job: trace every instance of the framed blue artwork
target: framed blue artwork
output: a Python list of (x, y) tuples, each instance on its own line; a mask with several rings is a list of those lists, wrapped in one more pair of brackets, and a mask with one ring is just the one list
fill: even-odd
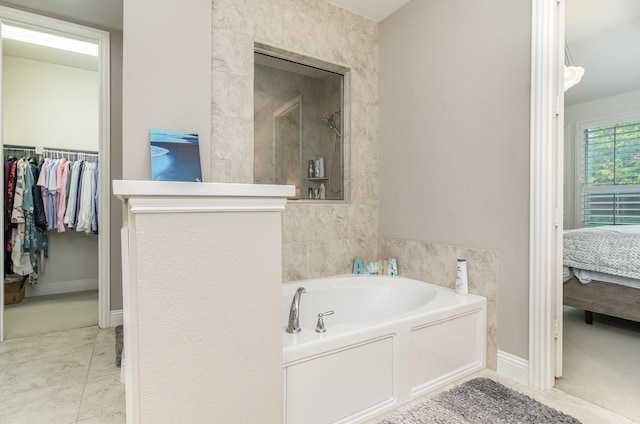
[(157, 129), (150, 129), (151, 167), (151, 179), (155, 181), (177, 181), (198, 182), (202, 182), (199, 147), (198, 134), (178, 131)]

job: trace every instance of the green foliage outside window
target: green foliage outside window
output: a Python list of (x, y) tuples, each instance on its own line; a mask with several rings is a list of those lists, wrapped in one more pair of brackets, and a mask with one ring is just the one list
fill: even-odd
[(618, 125), (609, 126), (586, 130), (585, 157), (585, 182), (587, 186), (636, 184), (640, 184), (640, 121)]
[(584, 139), (583, 222), (586, 225), (625, 224), (640, 224), (640, 120), (585, 130)]

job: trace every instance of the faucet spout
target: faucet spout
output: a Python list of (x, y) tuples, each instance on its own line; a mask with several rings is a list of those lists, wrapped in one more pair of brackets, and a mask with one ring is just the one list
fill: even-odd
[(305, 287), (299, 287), (296, 291), (294, 295), (290, 309), (288, 324), (287, 328), (285, 331), (289, 333), (297, 333), (301, 331), (299, 324), (299, 308), (300, 298), (302, 294), (306, 293)]

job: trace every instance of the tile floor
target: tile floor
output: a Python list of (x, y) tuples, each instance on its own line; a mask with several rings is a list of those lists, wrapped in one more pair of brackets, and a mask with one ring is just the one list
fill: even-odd
[[(115, 329), (100, 330), (96, 327), (83, 328), (9, 340), (0, 345), (0, 424), (125, 424), (125, 407), (124, 386), (120, 382), (120, 369), (115, 366)], [(404, 405), (400, 409), (408, 407), (464, 381), (480, 376), (489, 377), (508, 387), (532, 397), (543, 403), (573, 416), (585, 424), (640, 424), (608, 410), (556, 389), (549, 391), (539, 391), (515, 382), (488, 370), (483, 370)], [(375, 424), (391, 412), (364, 423)]]
[(125, 424), (125, 404), (124, 385), (120, 383), (120, 369), (115, 366), (115, 333), (113, 328), (101, 330), (96, 326), (7, 340), (0, 345), (0, 424)]

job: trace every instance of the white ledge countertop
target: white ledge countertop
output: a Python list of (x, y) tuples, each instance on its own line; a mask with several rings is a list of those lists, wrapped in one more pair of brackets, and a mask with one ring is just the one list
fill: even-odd
[(228, 183), (187, 182), (165, 181), (132, 180), (113, 180), (113, 194), (123, 201), (133, 197), (228, 197), (285, 198), (295, 196), (295, 186), (291, 185), (242, 184)]

